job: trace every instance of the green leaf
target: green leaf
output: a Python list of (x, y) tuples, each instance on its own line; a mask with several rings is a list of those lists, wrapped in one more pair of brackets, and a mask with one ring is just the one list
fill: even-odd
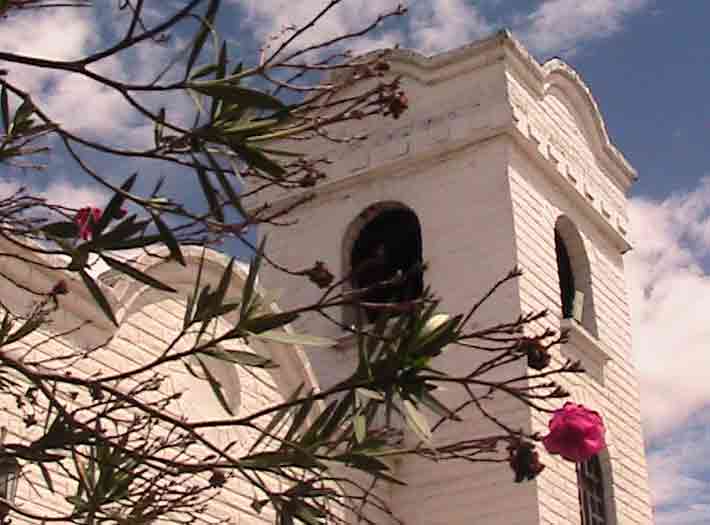
[(225, 172), (211, 154), (205, 148), (203, 151), (209, 162), (217, 178), (225, 193), (229, 199), (230, 203), (242, 217), (247, 217), (248, 215), (246, 211), (243, 207), (240, 198), (227, 178)]
[[(281, 422), (285, 416), (291, 412), (291, 407), (286, 406), (274, 414), (273, 415), (267, 426), (259, 436), (250, 449), (250, 452), (256, 449), (261, 442), (268, 437), (277, 426)], [(304, 385), (302, 384), (298, 386), (286, 401), (286, 405), (293, 403), (299, 397)]]
[(233, 256), (224, 270), (217, 288), (214, 293), (213, 301), (215, 302), (215, 306), (214, 310), (216, 311), (218, 307), (222, 305), (231, 282), (233, 274), (233, 268), (235, 259)]
[(206, 76), (218, 70), (218, 64), (209, 64), (199, 69), (191, 76), (191, 80), (195, 80)]
[(279, 367), (272, 360), (251, 352), (230, 350), (207, 350), (203, 352), (212, 357), (244, 366), (262, 368), (274, 368)]
[[(104, 209), (100, 218), (93, 231), (95, 236), (101, 234), (108, 225), (111, 220), (118, 218), (122, 206), (125, 201), (125, 198), (122, 193), (117, 192), (113, 196), (106, 207)], [(120, 188), (124, 192), (129, 192), (133, 186), (137, 177), (137, 173), (132, 173), (123, 183)]]
[(247, 319), (251, 308), (255, 290), (257, 276), (259, 271), (264, 251), (266, 241), (266, 237), (264, 237), (257, 249), (255, 255), (250, 264), (248, 275), (242, 290), (242, 306), (240, 314), (241, 319)]
[(321, 432), (321, 440), (327, 440), (337, 430), (343, 428), (343, 420), (346, 414), (352, 405), (355, 396), (347, 393), (339, 403), (337, 408), (330, 419)]
[(84, 269), (80, 269), (79, 271), (81, 278), (96, 302), (104, 313), (114, 325), (119, 326), (109, 302), (106, 297), (97, 284), (93, 279)]
[(42, 475), (44, 479), (46, 485), (50, 492), (55, 493), (53, 482), (49, 471), (44, 464), (40, 462), (34, 463), (39, 467)]
[(290, 333), (280, 330), (272, 329), (249, 335), (255, 338), (260, 339), (274, 341), (287, 344), (293, 344), (306, 346), (329, 347), (334, 346), (336, 342), (327, 338), (302, 334)]
[(313, 390), (308, 393), (308, 397), (301, 400), (302, 402), (300, 408), (292, 420), (291, 425), (284, 438), (284, 442), (289, 442), (305, 422), (310, 413), (315, 401), (312, 397)]
[[(299, 443), (301, 447), (310, 447), (319, 439), (318, 432), (328, 421), (339, 403), (337, 399), (329, 404), (324, 411), (321, 412), (315, 421), (301, 439)], [(320, 438), (321, 443), (325, 441), (325, 438)]]
[(221, 79), (225, 77), (226, 73), (226, 66), (228, 61), (227, 56), (227, 50), (226, 41), (223, 41), (219, 54), (217, 63), (216, 78)]
[(199, 56), (202, 49), (210, 32), (213, 28), (214, 21), (220, 5), (220, 0), (211, 0), (202, 23), (202, 27), (196, 36), (189, 56), (186, 65), (186, 76), (189, 74), (196, 61)]
[(218, 380), (212, 374), (207, 366), (198, 355), (197, 360), (199, 363), (205, 376), (211, 387), (215, 395), (222, 406), (229, 415), (234, 416), (234, 413), (222, 391), (222, 387)]
[(209, 176), (205, 168), (197, 163), (197, 159), (194, 159), (196, 164), (195, 169), (199, 182), (208, 204), (212, 216), (219, 221), (223, 223), (225, 219), (217, 197), (217, 194), (210, 181)]
[(277, 98), (267, 93), (253, 89), (240, 86), (232, 82), (220, 80), (188, 83), (188, 87), (198, 92), (227, 103), (237, 104), (243, 107), (254, 108), (268, 110), (282, 110), (286, 108), (285, 104)]
[(194, 295), (190, 294), (187, 298), (186, 305), (183, 318), (183, 330), (187, 330), (191, 323), (194, 307)]
[(388, 471), (389, 467), (383, 462), (371, 456), (363, 454), (344, 454), (333, 459), (342, 461), (360, 470), (362, 470), (372, 474), (373, 473), (381, 471)]
[(289, 452), (263, 452), (240, 458), (239, 465), (243, 467), (250, 468), (271, 469), (269, 468), (296, 466), (300, 467), (311, 468), (317, 466), (315, 459), (301, 452), (287, 453)]
[(21, 131), (27, 126), (23, 126), (28, 120), (31, 115), (34, 111), (35, 107), (29, 96), (24, 98), (22, 103), (15, 113), (13, 120), (8, 131), (9, 135), (14, 131)]
[[(135, 238), (115, 241), (111, 241), (108, 249), (115, 251), (118, 250), (141, 248), (155, 244), (162, 241), (164, 239), (159, 235), (148, 235)], [(102, 242), (106, 243), (109, 235), (115, 230), (108, 233), (102, 238)]]
[(6, 133), (9, 133), (10, 123), (10, 118), (8, 96), (7, 90), (5, 85), (3, 85), (0, 91), (0, 111), (3, 123), (3, 127)]
[(293, 312), (284, 312), (286, 313), (269, 314), (242, 321), (240, 319), (239, 328), (245, 331), (250, 332), (254, 335), (260, 335), (264, 332), (278, 328), (292, 322), (298, 318), (300, 314)]
[(235, 141), (230, 141), (229, 146), (242, 160), (250, 166), (278, 178), (282, 177), (287, 173), (284, 167), (270, 159), (259, 150), (239, 143)]
[(384, 401), (384, 396), (378, 392), (373, 390), (362, 388), (358, 388), (356, 391), (357, 394), (362, 397), (369, 400)]
[(78, 237), (79, 233), (79, 226), (73, 222), (56, 222), (45, 225), (41, 229), (47, 236), (52, 237), (65, 239)]
[(403, 400), (403, 406), (405, 410), (405, 418), (409, 426), (422, 441), (426, 443), (430, 443), (432, 437), (431, 430), (425, 416), (420, 412), (412, 402), (408, 400)]
[(119, 223), (113, 228), (105, 233), (100, 239), (97, 239), (90, 244), (105, 249), (115, 249), (116, 244), (125, 241), (136, 234), (144, 231), (150, 222), (149, 220), (136, 220), (137, 216), (132, 214)]
[(4, 344), (7, 336), (13, 324), (10, 315), (9, 311), (6, 311), (1, 325), (0, 326), (0, 345)]
[(169, 249), (172, 258), (178, 261), (179, 265), (186, 266), (186, 262), (183, 256), (178, 242), (172, 232), (157, 214), (152, 214), (153, 220), (160, 234), (161, 239)]
[(165, 107), (161, 107), (158, 114), (158, 117), (154, 123), (154, 139), (155, 147), (159, 148), (162, 141), (164, 129), (164, 124), (166, 117), (166, 111)]
[(366, 437), (366, 420), (364, 415), (360, 414), (354, 418), (353, 423), (355, 435), (356, 439), (358, 443), (363, 443)]
[(157, 289), (169, 292), (176, 292), (176, 290), (151, 276), (126, 263), (112, 258), (101, 253), (101, 258), (112, 268), (117, 270), (133, 278), (138, 281)]

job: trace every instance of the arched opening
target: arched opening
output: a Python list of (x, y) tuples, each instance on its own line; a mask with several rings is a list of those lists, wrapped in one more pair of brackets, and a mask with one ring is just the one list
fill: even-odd
[(610, 470), (602, 465), (602, 460), (598, 454), (586, 461), (577, 464), (576, 468), (581, 521), (581, 525), (611, 525), (615, 523), (613, 506), (609, 503), (613, 499)]
[(582, 238), (571, 220), (563, 216), (558, 219), (555, 228), (554, 234), (562, 318), (574, 320), (584, 327), (591, 335), (597, 337), (597, 325), (592, 290), (591, 269)]
[[(358, 219), (359, 223), (349, 250), (345, 255), (349, 258), (352, 289), (368, 289), (359, 299), (362, 303), (391, 303), (411, 300), (420, 297), (423, 291), (422, 260), (422, 240), (420, 224), (416, 214), (410, 209), (400, 205), (389, 204), (385, 206), (374, 205), (363, 212)], [(367, 322), (374, 322), (378, 313), (377, 308), (363, 308)]]
[(574, 303), (576, 292), (574, 275), (569, 257), (569, 254), (566, 246), (558, 231), (555, 229), (555, 245), (561, 300), (562, 318), (573, 318), (574, 314)]

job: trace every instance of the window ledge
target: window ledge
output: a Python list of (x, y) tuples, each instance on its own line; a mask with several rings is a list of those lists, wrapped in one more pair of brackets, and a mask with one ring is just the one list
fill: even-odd
[(573, 360), (580, 360), (587, 373), (601, 384), (604, 384), (604, 373), (606, 365), (611, 359), (609, 352), (605, 349), (599, 340), (592, 335), (581, 325), (576, 320), (566, 318), (560, 320), (560, 329), (568, 333), (568, 340), (566, 344), (562, 345), (562, 351), (565, 356)]

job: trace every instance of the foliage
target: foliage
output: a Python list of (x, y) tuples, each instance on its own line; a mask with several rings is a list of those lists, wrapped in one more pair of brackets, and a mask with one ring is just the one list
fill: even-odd
[[(499, 287), (521, 275), (512, 270), (465, 313), (448, 316), (439, 313), (439, 302), (430, 290), (414, 301), (362, 305), (367, 289), (342, 290), (351, 276), (334, 277), (321, 260), (308, 269), (287, 268), (271, 257), (266, 242), (254, 245), (246, 230), (261, 225), (287, 228), (290, 213), (311, 198), (306, 191), (323, 178), (327, 159), (307, 156), (309, 140), (316, 138), (341, 143), (358, 139), (339, 133), (352, 121), (373, 118), (398, 118), (408, 107), (398, 79), (389, 74), (386, 51), (353, 59), (342, 46), (375, 29), (383, 20), (405, 14), (402, 8), (383, 14), (365, 28), (305, 47), (299, 42), (326, 13), (345, 0), (332, 0), (304, 26), (284, 29), (253, 65), (230, 57), (234, 50), (219, 36), (220, 0), (190, 0), (173, 12), (161, 5), (159, 22), (147, 20), (147, 0), (121, 0), (116, 15), (126, 17), (126, 34), (112, 45), (74, 60), (50, 60), (0, 51), (4, 69), (0, 77), (0, 161), (6, 166), (35, 166), (50, 146), (69, 154), (77, 172), (113, 194), (105, 209), (61, 206), (23, 188), (0, 199), (0, 236), (8, 248), (2, 255), (18, 263), (56, 271), (57, 283), (47, 292), (13, 279), (13, 285), (36, 299), (29, 313), (7, 302), (0, 330), (0, 396), (12, 401), (32, 438), (9, 440), (3, 449), (22, 463), (25, 472), (37, 468), (52, 493), (68, 483), (67, 508), (45, 512), (11, 504), (11, 511), (33, 522), (109, 523), (192, 522), (228, 484), (241, 480), (252, 486), (254, 512), (273, 512), (279, 524), (345, 522), (356, 517), (371, 524), (388, 506), (373, 488), (378, 483), (398, 483), (392, 459), (414, 456), (429, 460), (510, 462), (516, 481), (532, 478), (543, 469), (533, 445), (540, 437), (508, 426), (485, 409), (485, 401), (495, 395), (509, 396), (537, 410), (549, 411), (543, 401), (567, 396), (554, 380), (555, 375), (581, 372), (578, 362), (550, 368), (549, 349), (562, 338), (549, 330), (531, 336), (542, 311), (481, 329), (471, 321)], [(55, 334), (51, 323), (71, 292), (67, 283), (81, 282), (110, 323), (119, 324), (114, 307), (90, 268), (100, 259), (112, 270), (169, 295), (180, 293), (125, 257), (139, 250), (184, 266), (187, 245), (212, 246), (234, 237), (252, 247), (254, 256), (238, 302), (228, 292), (236, 274), (233, 259), (214, 288), (202, 281), (203, 260), (186, 303), (182, 328), (157, 356), (148, 356), (120, 371), (101, 369), (85, 373), (87, 363), (107, 348), (110, 342), (89, 349), (66, 347), (64, 353), (47, 355), (41, 349), (59, 339), (70, 340), (71, 333)], [(301, 386), (285, 401), (245, 415), (234, 415), (223, 386), (208, 365), (210, 359), (223, 360), (250, 372), (277, 366), (274, 361), (248, 349), (227, 349), (226, 343), (259, 340), (328, 347), (334, 342), (314, 334), (296, 334), (284, 327), (307, 313), (326, 314), (345, 305), (378, 311), (377, 322), (341, 328), (354, 332), (358, 364), (346, 380), (320, 391)], [(153, 143), (135, 149), (86, 135), (48, 117), (37, 94), (23, 91), (13, 81), (13, 67), (20, 65), (84, 77), (116, 93), (154, 128)], [(136, 84), (102, 74), (97, 65), (139, 45), (159, 45), (175, 31), (190, 31), (189, 45), (172, 56), (152, 82)], [(114, 160), (149, 159), (168, 169), (181, 168), (182, 185), (199, 188), (205, 206), (177, 200), (164, 190), (162, 179), (147, 189), (139, 173), (129, 173), (118, 185), (91, 165), (100, 155)], [(178, 364), (209, 385), (226, 414), (221, 420), (197, 421), (175, 412), (180, 393), (165, 393), (166, 367)], [(319, 301), (274, 314), (257, 285), (257, 276), (265, 263), (324, 290)], [(456, 425), (472, 409), (496, 426), (497, 434), (448, 440), (438, 438), (443, 426)], [(453, 373), (438, 369), (436, 357), (451, 351), (479, 352), (483, 357), (475, 369)], [(145, 102), (147, 94), (154, 101), (187, 94), (195, 101), (191, 124)], [(229, 428), (255, 437), (246, 455), (215, 444), (207, 432)], [(7, 0), (0, 3), (1, 24), (11, 24), (24, 8), (76, 8), (85, 1), (63, 4)], [(493, 381), (486, 374), (514, 363), (529, 364), (534, 373)], [(294, 195), (291, 206), (274, 210), (264, 195), (275, 188)], [(462, 390), (467, 401), (449, 407), (440, 394), (445, 388)], [(373, 287), (392, 286), (391, 280)]]

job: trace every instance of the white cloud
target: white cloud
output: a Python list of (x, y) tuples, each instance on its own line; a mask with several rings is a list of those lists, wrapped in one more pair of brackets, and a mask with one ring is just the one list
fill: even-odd
[(656, 524), (661, 525), (683, 525), (704, 524), (710, 522), (710, 500), (706, 458), (710, 449), (710, 433), (707, 426), (709, 414), (705, 411), (692, 418), (691, 422), (683, 428), (655, 441), (648, 454), (648, 462), (656, 513)]
[(544, 0), (533, 12), (517, 17), (522, 24), (518, 30), (522, 39), (536, 52), (544, 54), (554, 53), (559, 54), (573, 54), (581, 43), (592, 40), (607, 37), (620, 31), (623, 27), (625, 17), (638, 11), (648, 4), (650, 0), (586, 0), (582, 3), (578, 0)]
[(417, 49), (427, 54), (439, 52), (456, 47), (487, 36), (496, 30), (469, 1), (461, 0), (434, 0), (427, 2), (419, 2), (414, 5), (409, 16), (409, 21), (412, 41)]
[[(513, 1), (493, 0), (474, 2), (463, 0), (414, 0), (409, 2), (410, 12), (402, 26), (401, 32), (391, 31), (385, 33), (383, 43), (406, 42), (412, 47), (427, 54), (434, 54), (484, 37), (499, 29), (498, 23), (512, 25), (516, 32), (534, 52), (542, 54), (572, 54), (584, 43), (613, 35), (624, 29), (626, 18), (651, 4), (652, 0), (544, 0), (528, 11), (514, 11), (518, 8)], [(302, 24), (326, 4), (325, 0), (304, 0), (295, 4), (284, 0), (232, 0), (247, 11), (248, 18), (241, 27), (250, 28), (261, 42), (287, 26)], [(346, 0), (304, 35), (301, 44), (308, 44), (361, 26), (373, 19), (381, 12), (398, 4), (397, 0), (378, 2), (363, 0)], [(483, 13), (489, 9), (502, 13), (495, 23)], [(366, 40), (360, 48), (371, 48), (383, 42)]]
[(40, 199), (45, 199), (48, 205), (60, 206), (72, 208), (77, 208), (85, 206), (92, 206), (101, 207), (109, 200), (110, 194), (97, 185), (91, 185), (79, 184), (62, 177), (52, 179), (46, 187), (38, 187), (37, 182), (42, 182), (39, 178), (31, 180), (29, 184), (25, 181), (18, 178), (6, 178), (0, 182), (0, 199), (7, 198), (21, 188), (25, 188), (26, 193)]
[[(117, 91), (81, 75), (39, 67), (5, 64), (2, 66), (9, 70), (8, 80), (31, 95), (40, 108), (53, 120), (69, 131), (105, 141), (111, 140), (116, 145), (143, 147), (149, 146), (152, 128), (148, 131), (141, 129), (141, 117)], [(75, 8), (31, 10), (18, 13), (4, 21), (0, 39), (0, 46), (4, 51), (27, 56), (56, 60), (74, 60), (85, 56), (99, 48), (110, 44), (105, 37), (103, 42), (100, 35), (109, 36), (97, 17), (107, 8)], [(109, 57), (88, 67), (93, 71), (109, 77), (134, 83), (150, 82), (184, 41), (176, 36), (164, 44), (147, 43), (136, 47), (133, 53)], [(188, 109), (187, 98), (171, 96), (163, 97), (162, 105), (169, 105), (168, 114), (179, 122)]]
[(646, 426), (652, 436), (665, 432), (686, 420), (688, 416), (710, 402), (710, 383), (707, 379), (707, 372), (710, 368), (710, 324), (707, 319), (710, 308), (710, 276), (703, 271), (702, 263), (710, 248), (710, 179), (705, 179), (695, 191), (672, 197), (660, 202), (637, 198), (631, 201), (630, 213), (636, 240), (636, 249), (627, 257), (632, 283), (631, 292), (634, 309), (634, 345), (641, 380), (642, 404)]
[[(301, 26), (310, 21), (328, 3), (323, 0), (303, 0), (296, 2), (285, 0), (240, 0), (237, 4), (247, 12), (247, 19), (242, 21), (242, 27), (251, 29), (260, 44), (265, 44), (285, 28), (293, 26)], [(294, 49), (312, 45), (364, 27), (375, 20), (380, 14), (395, 8), (400, 2), (396, 0), (384, 0), (377, 2), (369, 0), (346, 0), (330, 11), (294, 42)], [(398, 42), (397, 32), (387, 34), (364, 37), (347, 43), (355, 52), (362, 52), (385, 46), (390, 47)]]

